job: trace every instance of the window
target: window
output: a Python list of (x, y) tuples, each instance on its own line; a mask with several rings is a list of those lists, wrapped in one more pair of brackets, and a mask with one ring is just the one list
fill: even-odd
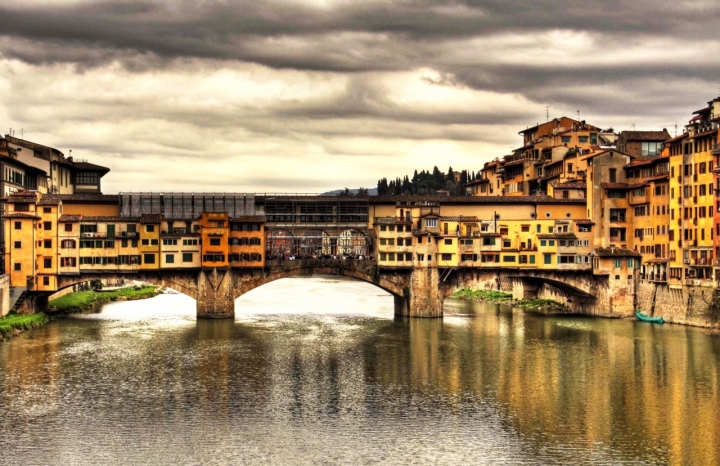
[(49, 277), (48, 276), (44, 276), (43, 279), (43, 284), (44, 286), (48, 286), (50, 283)]
[(155, 230), (155, 225), (146, 225), (146, 232), (154, 232)]
[(207, 255), (203, 255), (203, 261), (206, 262), (224, 262), (226, 257), (222, 254), (205, 254)]
[(76, 265), (76, 258), (74, 257), (63, 257), (59, 260), (61, 260), (61, 267), (75, 267)]
[(52, 240), (47, 239), (43, 241), (43, 247), (46, 248), (52, 248)]
[(52, 222), (43, 222), (43, 226), (44, 230), (52, 230)]
[(61, 248), (66, 249), (75, 249), (76, 247), (76, 241), (74, 240), (69, 239), (67, 240), (62, 240), (61, 243)]
[(609, 182), (613, 182), (611, 183), (617, 182), (617, 169), (615, 168), (610, 168), (609, 171)]
[(543, 254), (544, 258), (544, 264), (552, 264), (552, 257), (554, 257), (550, 254)]
[(166, 246), (173, 246), (177, 245), (177, 239), (163, 239), (163, 245)]
[(98, 185), (98, 174), (95, 172), (78, 172), (75, 177), (76, 181), (76, 185)]
[(387, 254), (385, 253), (380, 253), (380, 260), (382, 261), (386, 261), (387, 259)]
[(44, 257), (46, 258), (43, 258), (43, 267), (47, 269), (48, 268), (52, 268), (52, 258), (48, 257)]
[(198, 240), (196, 239), (183, 239), (183, 245), (186, 246), (197, 246), (198, 244)]
[(529, 258), (530, 264), (535, 264), (535, 255), (530, 255)]
[(622, 259), (614, 259), (614, 268), (619, 269), (622, 267)]
[(19, 230), (21, 229), (21, 222), (19, 221), (15, 221), (14, 224), (14, 229)]
[(145, 253), (147, 254), (143, 254), (143, 263), (146, 264), (155, 264), (155, 254), (149, 253)]
[(141, 243), (144, 246), (148, 246), (149, 244), (149, 240), (147, 239), (143, 239), (142, 238)]
[(136, 233), (137, 231), (136, 229), (137, 225), (135, 224), (127, 224), (126, 231), (129, 233)]
[(496, 239), (493, 237), (485, 237), (484, 239), (483, 237), (482, 245), (485, 246), (494, 246), (496, 243)]
[(571, 137), (569, 136), (562, 136), (561, 138), (561, 142), (564, 143), (570, 143), (571, 141)]
[(221, 242), (221, 239), (219, 238), (210, 238), (210, 245), (213, 246), (220, 246)]
[(642, 152), (642, 156), (648, 156), (657, 155), (660, 153), (662, 146), (662, 142), (642, 142), (641, 147)]
[(259, 238), (250, 238), (249, 243), (251, 245), (260, 245), (261, 243), (261, 239)]
[(115, 241), (113, 240), (107, 240), (109, 241), (104, 241), (104, 248), (109, 249), (114, 248), (115, 246)]
[(540, 245), (544, 247), (545, 246), (547, 246), (547, 241), (545, 240), (541, 240), (540, 243)]
[(453, 244), (453, 240), (451, 239), (445, 239), (444, 242), (445, 245), (451, 245)]
[(510, 248), (512, 247), (512, 243), (511, 240), (503, 240), (503, 248)]
[(425, 226), (428, 228), (432, 228), (437, 227), (437, 219), (432, 219), (429, 218), (425, 219)]
[(530, 225), (521, 225), (521, 231), (524, 232), (529, 232), (530, 228)]
[(165, 256), (166, 262), (168, 264), (173, 264), (174, 262), (174, 254), (166, 254), (166, 258)]
[(43, 210), (44, 213), (51, 213), (51, 208), (49, 207), (44, 207)]
[(67, 232), (72, 232), (72, 224), (69, 223), (65, 223), (64, 227), (64, 231)]
[(446, 261), (451, 261), (452, 259), (452, 254), (444, 253), (441, 256), (441, 260)]
[(14, 241), (14, 248), (17, 249), (21, 249), (22, 247), (22, 242), (20, 241)]
[(503, 259), (503, 262), (516, 262), (516, 256), (512, 255), (504, 255), (502, 259)]
[(191, 253), (183, 253), (182, 256), (182, 261), (186, 263), (188, 262), (192, 262), (193, 260), (193, 254)]
[(627, 261), (627, 265), (628, 269), (630, 269), (634, 268), (634, 259), (632, 258), (628, 258)]

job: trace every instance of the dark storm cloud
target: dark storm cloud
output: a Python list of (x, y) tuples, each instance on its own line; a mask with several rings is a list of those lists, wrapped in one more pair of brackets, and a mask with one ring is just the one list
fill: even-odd
[[(711, 3), (689, 2), (699, 7), (690, 8), (675, 1), (624, 0), (608, 1), (563, 1), (537, 0), (525, 2), (493, 1), (387, 1), (343, 2), (336, 6), (324, 7), (277, 1), (202, 2), (173, 0), (167, 2), (141, 0), (132, 2), (109, 1), (72, 3), (66, 6), (54, 5), (0, 6), (0, 29), (2, 35), (41, 44), (61, 45), (73, 49), (84, 48), (91, 64), (103, 56), (110, 58), (113, 52), (133, 51), (167, 58), (192, 57), (254, 61), (270, 66), (304, 69), (367, 70), (402, 69), (410, 63), (422, 66), (431, 57), (423, 56), (424, 42), (486, 36), (499, 33), (531, 34), (556, 29), (593, 32), (621, 37), (683, 35), (715, 25), (711, 17), (719, 11)], [(20, 47), (3, 49), (5, 55), (31, 61), (83, 61), (78, 53), (66, 56), (51, 49), (34, 51)], [(314, 47), (316, 54), (302, 53), (295, 55), (273, 54), (273, 39), (282, 39), (295, 38)], [(323, 49), (324, 42), (331, 45), (338, 34), (346, 34), (335, 53)], [(376, 49), (393, 51), (393, 60), (385, 55)]]

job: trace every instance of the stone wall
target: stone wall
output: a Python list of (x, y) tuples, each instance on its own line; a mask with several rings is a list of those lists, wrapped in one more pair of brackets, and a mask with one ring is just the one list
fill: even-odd
[(8, 314), (10, 310), (10, 276), (6, 274), (0, 276), (0, 317), (4, 316)]
[(641, 280), (638, 286), (637, 299), (638, 309), (648, 315), (665, 318), (665, 322), (704, 327), (720, 328), (720, 291), (705, 287), (685, 286), (678, 288), (671, 288), (666, 284), (662, 284)]

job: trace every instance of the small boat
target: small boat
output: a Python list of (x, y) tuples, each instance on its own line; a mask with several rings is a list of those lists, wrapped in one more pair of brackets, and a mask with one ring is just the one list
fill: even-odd
[(663, 324), (665, 320), (661, 317), (654, 317), (648, 316), (638, 311), (636, 311), (636, 317), (641, 321), (653, 323), (658, 323)]

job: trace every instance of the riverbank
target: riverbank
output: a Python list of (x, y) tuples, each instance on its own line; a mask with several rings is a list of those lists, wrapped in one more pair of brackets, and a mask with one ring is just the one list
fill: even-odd
[(0, 319), (0, 340), (5, 340), (24, 331), (39, 327), (50, 321), (50, 319), (45, 313), (27, 314), (13, 314), (11, 313)]
[(51, 301), (48, 304), (48, 311), (52, 313), (69, 314), (89, 310), (106, 303), (116, 301), (135, 300), (152, 298), (160, 294), (160, 287), (154, 286), (145, 286), (141, 287), (131, 287), (123, 288), (111, 291), (95, 291), (91, 290), (72, 293)]
[(556, 301), (548, 299), (514, 300), (512, 294), (500, 291), (492, 290), (474, 290), (465, 288), (454, 291), (450, 298), (463, 299), (521, 307), (524, 311), (549, 314), (556, 313), (566, 313), (568, 310), (566, 306)]

